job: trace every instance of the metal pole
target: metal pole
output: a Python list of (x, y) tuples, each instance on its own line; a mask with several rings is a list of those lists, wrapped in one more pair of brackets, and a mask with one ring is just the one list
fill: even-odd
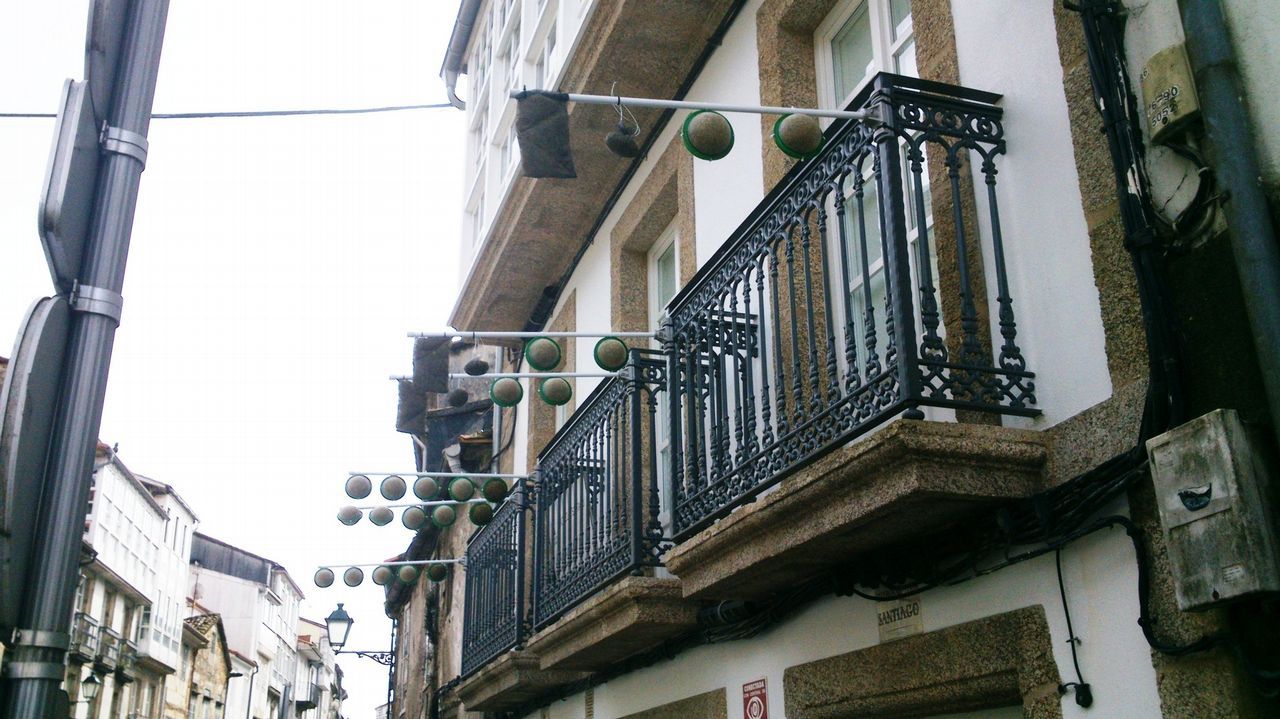
[(456, 473), (421, 471), (395, 472), (353, 472), (347, 473), (351, 476), (407, 476), (430, 477), (465, 478), (499, 478), (526, 479), (529, 475), (502, 473)]
[(456, 339), (476, 341), (483, 339), (529, 339), (543, 337), (594, 338), (610, 337), (625, 338), (654, 338), (654, 332), (637, 331), (603, 332), (573, 331), (542, 331), (538, 332), (510, 331), (445, 332), (428, 333), (407, 333), (409, 338), (446, 339)]
[(381, 508), (387, 508), (392, 509), (399, 508), (422, 507), (438, 506), (462, 504), (471, 504), (490, 503), (482, 498), (474, 498), (466, 500), (439, 500), (423, 501), (411, 503), (403, 503), (380, 505), (376, 505), (356, 506), (355, 508), (361, 510), (369, 510)]
[(471, 375), (464, 373), (449, 373), (449, 379), (473, 379), (522, 378), (610, 378), (618, 376), (619, 372), (501, 372), (482, 375)]
[(141, 173), (145, 162), (148, 131), (169, 0), (136, 0), (130, 5), (104, 139), (93, 211), (78, 288), (72, 296), (73, 316), (59, 400), (59, 415), (55, 422), (31, 558), (32, 571), (20, 615), (20, 640), (14, 648), (0, 710), (4, 719), (47, 719), (65, 711), (67, 699), (61, 688), (75, 591), (78, 581), (80, 548), (115, 330), (119, 321), (120, 299)]
[[(615, 105), (672, 109), (707, 110), (736, 113), (785, 115), (794, 114), (839, 119), (866, 121), (879, 121), (875, 114), (864, 111), (844, 111), (772, 106), (743, 105), (630, 97), (612, 96), (568, 93), (568, 100), (582, 104)], [(511, 90), (509, 96), (515, 98), (523, 91)]]
[(334, 567), (354, 567), (403, 566), (414, 566), (438, 564), (458, 564), (465, 565), (465, 560), (460, 559), (432, 560), (402, 561), (393, 561), (374, 563), (361, 563), (357, 564), (339, 563), (335, 563), (318, 566), (317, 569), (331, 569)]

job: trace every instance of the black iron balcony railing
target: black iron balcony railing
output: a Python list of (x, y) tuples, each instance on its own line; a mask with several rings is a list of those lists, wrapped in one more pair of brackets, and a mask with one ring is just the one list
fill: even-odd
[(660, 353), (632, 349), (629, 362), (619, 374), (603, 382), (582, 404), (539, 456), (536, 489), (534, 493), (533, 626), (539, 630), (598, 589), (628, 573), (658, 563), (663, 533), (659, 520), (658, 478), (660, 469), (654, 442), (659, 392), (665, 388), (666, 361)]
[(78, 612), (74, 615), (71, 636), (70, 659), (91, 660), (97, 656), (99, 641), (99, 625), (92, 617), (82, 612)]
[(522, 482), (518, 482), (504, 504), (498, 509), (490, 523), (476, 532), (469, 542), (466, 553), (463, 642), (461, 663), (463, 676), (470, 675), (494, 658), (518, 645), (523, 638), (525, 582), (524, 559), (527, 492)]
[[(669, 306), (668, 342), (672, 457), (670, 479), (675, 539), (686, 538), (799, 467), (896, 415), (923, 419), (922, 406), (1026, 415), (1036, 415), (1033, 376), (1019, 350), (996, 195), (996, 160), (1005, 150), (999, 95), (881, 73), (853, 104), (880, 112), (884, 124), (846, 123), (834, 126), (820, 155), (793, 169)], [(978, 306), (987, 300), (975, 279), (994, 279), (994, 309), (1000, 337), (994, 358)], [(949, 192), (948, 246), (935, 248), (931, 194)], [(966, 226), (965, 177), (982, 182), (983, 227)], [(942, 160), (948, 187), (930, 187), (927, 158)], [(974, 258), (979, 249), (987, 250), (988, 278)], [(942, 323), (942, 309), (958, 321)], [(939, 284), (951, 291), (940, 299)], [(940, 278), (938, 263), (950, 271)]]
[(110, 628), (103, 626), (100, 631), (100, 638), (95, 659), (96, 664), (105, 671), (110, 671), (115, 669), (119, 663), (122, 649), (123, 641), (122, 636)]

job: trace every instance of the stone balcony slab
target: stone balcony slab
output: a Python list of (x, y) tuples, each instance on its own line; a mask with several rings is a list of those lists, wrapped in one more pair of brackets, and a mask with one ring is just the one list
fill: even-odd
[(586, 600), (555, 622), (533, 636), (527, 644), (529, 650), (539, 657), (543, 669), (596, 671), (655, 647), (696, 626), (698, 603), (683, 598), (679, 579), (632, 576), (615, 583)]
[(1048, 438), (1040, 432), (985, 425), (899, 420), (869, 436), (833, 452), (788, 477), (775, 488), (668, 551), (665, 566), (680, 579), (685, 597), (698, 599), (765, 598), (882, 545), (938, 528), (991, 501), (1030, 496), (1043, 488)]
[(517, 707), (562, 686), (588, 677), (586, 672), (560, 670), (542, 670), (537, 655), (527, 651), (510, 651), (493, 660), (458, 685), (457, 694), (467, 712), (503, 712)]

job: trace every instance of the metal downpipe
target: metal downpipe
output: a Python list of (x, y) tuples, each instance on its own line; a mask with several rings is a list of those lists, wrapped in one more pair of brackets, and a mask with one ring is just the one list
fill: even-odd
[(1206, 132), (1216, 151), (1214, 176), (1227, 193), (1224, 209), (1228, 219), (1230, 241), (1266, 393), (1273, 433), (1280, 443), (1280, 251), (1267, 200), (1261, 184), (1261, 173), (1256, 154), (1257, 142), (1243, 103), (1244, 94), (1235, 53), (1220, 0), (1179, 0), (1189, 54), (1200, 99)]

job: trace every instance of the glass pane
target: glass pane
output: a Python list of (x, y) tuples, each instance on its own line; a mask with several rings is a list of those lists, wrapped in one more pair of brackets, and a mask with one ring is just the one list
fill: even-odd
[(660, 313), (667, 303), (674, 295), (676, 291), (676, 276), (675, 245), (673, 241), (656, 261), (656, 288), (657, 311)]
[(915, 41), (911, 39), (899, 50), (895, 57), (894, 62), (895, 71), (899, 74), (914, 77), (918, 77)]
[(835, 96), (841, 101), (853, 92), (874, 69), (874, 58), (871, 21), (865, 1), (854, 12), (832, 39), (831, 46), (833, 61), (834, 83)]
[(905, 34), (904, 22), (908, 20), (911, 16), (911, 5), (910, 0), (890, 0), (890, 5), (891, 23), (893, 31), (893, 36), (895, 40)]

